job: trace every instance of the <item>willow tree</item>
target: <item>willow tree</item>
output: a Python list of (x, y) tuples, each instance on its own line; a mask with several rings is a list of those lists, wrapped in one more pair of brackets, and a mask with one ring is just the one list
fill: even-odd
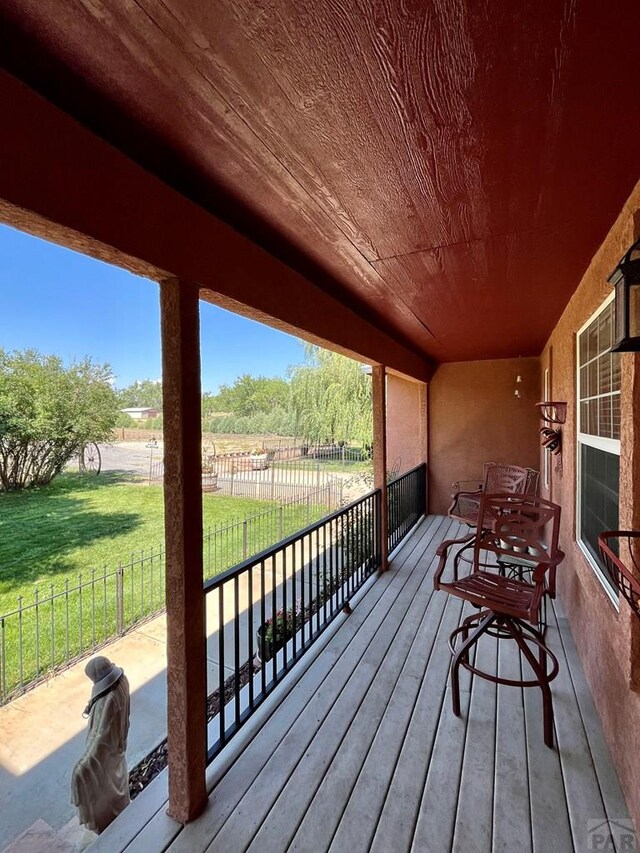
[(305, 363), (290, 369), (291, 389), (291, 399), (295, 412), (299, 435), (311, 442), (330, 442), (335, 443), (356, 441), (364, 446), (370, 445), (372, 441), (372, 419), (371, 378), (356, 361), (336, 353), (308, 344), (305, 348)]
[(0, 492), (48, 484), (86, 443), (103, 441), (110, 436), (118, 413), (117, 398), (110, 384), (111, 372), (108, 366), (96, 364), (87, 358), (66, 368), (59, 357), (42, 355), (33, 350), (6, 352), (0, 348)]

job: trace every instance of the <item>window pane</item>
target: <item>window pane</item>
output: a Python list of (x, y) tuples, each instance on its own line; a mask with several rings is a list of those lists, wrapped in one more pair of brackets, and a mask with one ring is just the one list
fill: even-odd
[(612, 353), (612, 391), (619, 391), (620, 389), (621, 374), (620, 363), (620, 353)]
[(598, 361), (594, 360), (588, 364), (588, 378), (589, 396), (594, 396), (598, 394)]
[(599, 399), (599, 411), (598, 435), (603, 437), (610, 438), (612, 437), (612, 411), (611, 396), (606, 396)]
[(584, 399), (589, 396), (588, 377), (588, 368), (583, 366), (580, 370), (580, 399)]
[(599, 404), (599, 399), (593, 399), (588, 401), (589, 411), (589, 434), (597, 435), (598, 426)]
[(611, 354), (608, 352), (599, 357), (598, 361), (599, 383), (599, 394), (608, 393), (612, 390), (611, 383), (611, 374), (612, 370), (611, 361)]
[(585, 333), (587, 337), (587, 349), (588, 359), (594, 358), (598, 353), (598, 327), (599, 323), (597, 317), (587, 329)]
[(580, 402), (580, 431), (584, 433), (589, 433), (588, 408), (588, 402)]
[(608, 352), (613, 343), (612, 336), (612, 317), (611, 304), (601, 313), (599, 320), (598, 347), (600, 353)]
[(579, 339), (579, 364), (584, 365), (588, 360), (588, 337), (585, 330), (580, 336)]
[(619, 438), (619, 401), (612, 402), (611, 396), (620, 390), (620, 355), (609, 351), (613, 336), (613, 303), (610, 303), (579, 337), (580, 358), (587, 358), (587, 363), (581, 366), (579, 372), (579, 401), (588, 401), (587, 405), (580, 408), (581, 419), (580, 432), (608, 438)]
[(612, 438), (620, 440), (620, 424), (621, 420), (620, 415), (620, 393), (613, 395), (611, 399), (612, 411)]
[(599, 557), (597, 537), (603, 530), (616, 530), (618, 526), (619, 456), (585, 445), (581, 445), (581, 508), (581, 539), (606, 574), (605, 568)]

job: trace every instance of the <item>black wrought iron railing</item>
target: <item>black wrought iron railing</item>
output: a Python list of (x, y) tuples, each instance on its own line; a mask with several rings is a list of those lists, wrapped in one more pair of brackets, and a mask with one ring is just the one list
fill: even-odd
[(380, 491), (376, 490), (205, 583), (208, 646), (217, 656), (216, 672), (209, 686), (209, 742), (208, 757), (210, 761), (250, 717), (287, 673), (299, 660), (372, 573), (379, 567), (381, 558)]
[(400, 543), (414, 525), (427, 512), (426, 497), (426, 463), (422, 464), (390, 482), (387, 487), (388, 515), (388, 547), (389, 553)]

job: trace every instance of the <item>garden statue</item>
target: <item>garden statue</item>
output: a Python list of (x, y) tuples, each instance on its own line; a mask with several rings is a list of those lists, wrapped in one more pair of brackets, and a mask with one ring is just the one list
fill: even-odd
[(130, 802), (127, 764), (125, 756), (129, 726), (130, 704), (129, 683), (123, 671), (104, 656), (97, 656), (88, 662), (85, 672), (93, 683), (91, 698), (83, 713), (89, 720), (85, 752), (73, 769), (71, 780), (71, 802), (78, 807), (80, 823), (100, 834)]

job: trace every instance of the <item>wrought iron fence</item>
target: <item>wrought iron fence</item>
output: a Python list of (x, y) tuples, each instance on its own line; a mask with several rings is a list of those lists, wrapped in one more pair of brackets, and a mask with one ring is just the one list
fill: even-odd
[[(227, 705), (223, 701), (209, 727), (209, 761), (213, 758), (254, 712), (284, 676), (317, 639), (357, 590), (380, 564), (380, 494), (377, 490), (205, 583), (208, 641), (218, 652), (218, 681), (233, 697)], [(225, 679), (230, 667), (234, 675)]]
[(134, 555), (114, 569), (103, 568), (79, 574), (74, 584), (67, 579), (58, 590), (52, 582), (44, 593), (41, 588), (35, 588), (32, 602), (26, 603), (23, 596), (18, 597), (16, 609), (0, 616), (0, 705), (48, 673), (68, 665), (88, 652), (94, 651), (144, 618), (159, 612), (164, 608), (164, 547)]
[(392, 551), (400, 542), (422, 515), (426, 514), (426, 464), (423, 463), (405, 474), (391, 481), (387, 487), (388, 517), (388, 551)]
[[(277, 462), (269, 451), (263, 459), (247, 453), (231, 454), (220, 456), (205, 456), (203, 460), (202, 485), (203, 492), (214, 492), (260, 500), (289, 501), (303, 498), (319, 489), (327, 489), (329, 508), (337, 508), (342, 502), (343, 479), (327, 472), (319, 461), (299, 458), (293, 461)], [(164, 462), (159, 460), (149, 466), (149, 483), (162, 483), (164, 476)]]
[[(164, 547), (131, 555), (116, 568), (103, 567), (79, 574), (75, 581), (66, 580), (62, 586), (49, 585), (35, 589), (32, 601), (19, 595), (15, 609), (0, 616), (0, 706), (43, 677), (72, 663), (88, 653), (93, 652), (137, 624), (162, 612), (165, 600), (165, 564)], [(330, 485), (307, 493), (304, 499), (290, 501), (277, 507), (211, 526), (205, 530), (203, 557), (205, 578), (210, 578), (266, 548), (326, 514), (333, 498)]]

